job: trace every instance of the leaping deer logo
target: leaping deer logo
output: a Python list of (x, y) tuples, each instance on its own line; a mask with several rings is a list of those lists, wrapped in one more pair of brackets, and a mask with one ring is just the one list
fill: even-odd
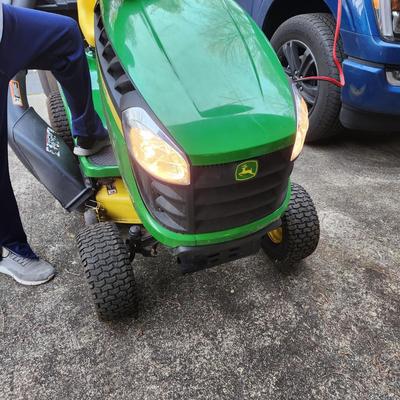
[(258, 161), (256, 160), (251, 160), (242, 163), (238, 165), (236, 169), (236, 173), (235, 177), (237, 181), (242, 181), (254, 178), (257, 174), (258, 170)]
[(239, 172), (239, 176), (244, 177), (250, 174), (251, 175), (255, 174), (254, 173), (253, 169), (249, 168), (247, 164), (246, 164), (242, 166), (241, 167), (241, 172)]

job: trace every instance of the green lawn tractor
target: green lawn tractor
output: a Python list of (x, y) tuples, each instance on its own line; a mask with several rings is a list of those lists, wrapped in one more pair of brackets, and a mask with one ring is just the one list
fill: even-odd
[(21, 72), (11, 83), (9, 103), (9, 142), (20, 159), (60, 202), (65, 209), (83, 211), (86, 226), (77, 236), (79, 251), (98, 315), (105, 320), (128, 316), (135, 308), (134, 254), (155, 257), (159, 246), (166, 246), (180, 265), (183, 273), (190, 273), (252, 255), (262, 249), (274, 264), (287, 271), (315, 251), (319, 238), (319, 222), (312, 199), (302, 187), (289, 181), (294, 163), (302, 149), (308, 127), (307, 107), (297, 90), (288, 80), (272, 48), (259, 28), (233, 0), (102, 0), (87, 10), (88, 2), (82, 2), (79, 19), (87, 44), (87, 57), (90, 68), (95, 106), (109, 132), (112, 146), (93, 156), (76, 158), (71, 151), (73, 140), (69, 126), (69, 110), (57, 86), (43, 72), (42, 80), (48, 99), (51, 128), (28, 105), (25, 86), (25, 72)]

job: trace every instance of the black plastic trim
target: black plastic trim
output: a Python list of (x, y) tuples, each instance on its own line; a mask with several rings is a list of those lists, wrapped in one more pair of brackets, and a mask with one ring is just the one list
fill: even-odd
[(359, 64), (365, 65), (368, 66), (380, 68), (384, 68), (386, 66), (383, 64), (374, 62), (366, 60), (351, 56), (349, 56), (348, 59), (349, 61), (353, 61)]
[(125, 71), (116, 54), (104, 28), (104, 26), (101, 15), (100, 6), (98, 2), (95, 8), (95, 30), (96, 52), (101, 74), (108, 93), (118, 114), (121, 116), (121, 110), (120, 105), (122, 96), (128, 93), (136, 91), (134, 85)]
[(377, 113), (356, 109), (343, 104), (340, 114), (340, 121), (346, 128), (355, 130), (374, 131), (379, 131), (400, 132), (400, 115), (385, 114)]
[(212, 245), (192, 247), (179, 247), (174, 249), (173, 253), (177, 258), (183, 273), (191, 273), (240, 259), (257, 253), (261, 247), (261, 240), (266, 233), (281, 226), (281, 220), (277, 220), (265, 228), (249, 236), (239, 239), (227, 242)]

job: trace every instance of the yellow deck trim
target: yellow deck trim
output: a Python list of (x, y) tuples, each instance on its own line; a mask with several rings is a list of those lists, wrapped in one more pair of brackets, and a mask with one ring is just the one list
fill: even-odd
[(138, 215), (135, 209), (126, 186), (121, 178), (117, 178), (111, 185), (103, 185), (97, 193), (96, 196), (96, 200), (99, 204), (101, 209), (104, 210), (105, 219), (124, 224), (141, 224), (141, 220)]
[(95, 46), (94, 20), (94, 11), (96, 0), (78, 0), (77, 2), (78, 10), (78, 14), (79, 24), (82, 32), (87, 42), (91, 47)]

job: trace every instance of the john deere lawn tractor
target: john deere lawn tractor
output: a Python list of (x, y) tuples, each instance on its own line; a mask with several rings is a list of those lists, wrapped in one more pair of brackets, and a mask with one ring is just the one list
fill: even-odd
[[(95, 106), (108, 130), (112, 145), (94, 156), (77, 158), (70, 152), (73, 141), (69, 127), (69, 111), (62, 94), (54, 84), (43, 78), (48, 97), (51, 128), (29, 107), (25, 92), (25, 73), (20, 74), (11, 82), (9, 142), (22, 161), (68, 211), (77, 210), (84, 213), (86, 226), (77, 237), (79, 251), (98, 315), (105, 320), (129, 315), (135, 307), (134, 257), (137, 253), (154, 258), (160, 245), (167, 247), (185, 274), (194, 272), (252, 255), (262, 249), (275, 265), (288, 270), (315, 251), (319, 238), (319, 222), (312, 200), (304, 189), (290, 180), (294, 162), (302, 150), (308, 127), (307, 107), (297, 90), (288, 80), (272, 48), (256, 24), (233, 0), (100, 0), (96, 5), (90, 1), (78, 2), (80, 23), (87, 45), (87, 56), (90, 68)], [(127, 226), (128, 235), (120, 234), (122, 225)]]

